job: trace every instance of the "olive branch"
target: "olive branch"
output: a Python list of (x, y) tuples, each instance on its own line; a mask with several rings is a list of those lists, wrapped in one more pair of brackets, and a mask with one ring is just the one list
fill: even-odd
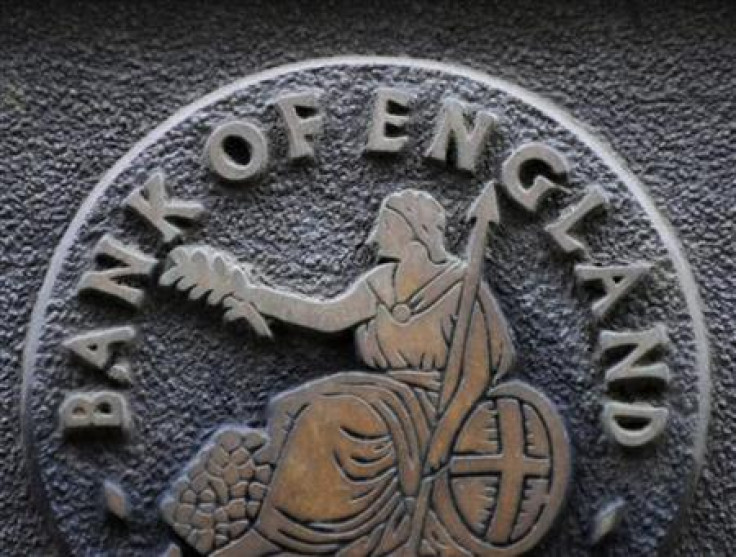
[(252, 266), (240, 263), (229, 254), (207, 246), (180, 246), (170, 252), (167, 259), (167, 267), (158, 281), (163, 286), (172, 286), (183, 292), (188, 292), (189, 299), (196, 301), (204, 298), (207, 304), (227, 308), (223, 318), (228, 322), (244, 320), (261, 336), (272, 338), (272, 334), (268, 325), (251, 300), (254, 283)]

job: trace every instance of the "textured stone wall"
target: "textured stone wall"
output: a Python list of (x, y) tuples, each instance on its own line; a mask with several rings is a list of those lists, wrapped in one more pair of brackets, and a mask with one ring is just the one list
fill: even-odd
[(503, 77), (554, 100), (608, 141), (644, 183), (675, 228), (700, 283), (712, 342), (713, 412), (707, 464), (678, 544), (678, 555), (729, 555), (736, 539), (734, 414), (728, 404), (734, 399), (736, 350), (729, 324), (736, 302), (734, 292), (736, 190), (735, 163), (736, 115), (736, 7), (729, 2), (498, 2), (494, 3), (422, 2), (325, 2), (308, 6), (284, 3), (180, 2), (163, 3), (21, 2), (0, 5), (0, 242), (2, 249), (0, 281), (0, 442), (3, 465), (0, 469), (0, 547), (9, 555), (53, 555), (43, 518), (35, 512), (20, 442), (20, 356), (32, 305), (55, 245), (82, 201), (100, 177), (128, 148), (174, 111), (210, 91), (257, 70), (306, 58), (344, 54), (406, 55), (460, 63)]

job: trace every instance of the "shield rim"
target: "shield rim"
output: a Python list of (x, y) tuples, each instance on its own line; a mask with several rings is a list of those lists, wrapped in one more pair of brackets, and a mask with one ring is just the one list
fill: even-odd
[[(434, 496), (452, 503), (448, 505), (435, 505), (435, 511), (441, 521), (458, 543), (475, 554), (487, 557), (519, 555), (537, 545), (554, 524), (566, 502), (572, 471), (572, 449), (563, 418), (546, 395), (523, 381), (509, 381), (492, 388), (486, 396), (485, 401), (505, 397), (516, 398), (532, 406), (542, 419), (547, 429), (551, 446), (553, 478), (548, 496), (550, 502), (546, 505), (531, 531), (518, 541), (506, 546), (495, 546), (480, 538), (466, 527), (462, 520), (448, 524), (448, 519), (454, 518), (447, 513), (454, 511), (458, 516), (462, 516), (454, 503), (449, 470), (445, 469), (438, 479)], [(465, 540), (473, 540), (469, 545)]]

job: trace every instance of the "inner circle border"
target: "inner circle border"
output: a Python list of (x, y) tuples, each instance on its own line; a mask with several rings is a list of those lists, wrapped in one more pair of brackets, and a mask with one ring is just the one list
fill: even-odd
[(686, 504), (692, 497), (704, 462), (711, 405), (710, 351), (707, 331), (702, 310), (702, 301), (696, 281), (672, 225), (656, 207), (645, 187), (608, 145), (569, 114), (544, 97), (503, 79), (489, 76), (483, 72), (463, 65), (409, 57), (355, 55), (318, 58), (278, 66), (255, 73), (216, 90), (177, 111), (137, 143), (106, 172), (79, 208), (54, 252), (32, 312), (22, 358), (21, 410), (21, 436), (27, 459), (34, 474), (39, 475), (32, 451), (33, 435), (31, 419), (27, 411), (30, 390), (34, 380), (36, 353), (47, 309), (58, 273), (85, 220), (87, 214), (117, 178), (135, 159), (177, 125), (200, 110), (250, 85), (290, 73), (327, 67), (384, 66), (412, 68), (439, 72), (476, 81), (502, 92), (532, 106), (560, 125), (573, 132), (579, 141), (596, 154), (626, 186), (646, 214), (663, 243), (675, 268), (692, 322), (697, 358), (699, 397), (699, 420), (694, 440), (695, 467), (681, 505), (667, 535), (667, 539), (671, 539), (676, 526), (681, 523), (685, 515)]

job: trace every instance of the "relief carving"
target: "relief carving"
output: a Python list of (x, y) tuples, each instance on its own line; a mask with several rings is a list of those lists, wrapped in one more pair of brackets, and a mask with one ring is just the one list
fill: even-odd
[(534, 545), (547, 531), (562, 505), (570, 472), (570, 450), (562, 420), (550, 402), (528, 384), (504, 380), (511, 369), (514, 353), (510, 331), (492, 292), (482, 278), (489, 223), (498, 222), (495, 185), (488, 185), (468, 213), (473, 223), (465, 261), (447, 252), (444, 245), (445, 211), (428, 193), (408, 189), (388, 196), (382, 205), (370, 239), (377, 247), (379, 263), (340, 295), (330, 299), (313, 299), (263, 284), (255, 278), (252, 268), (209, 246), (181, 246), (171, 251), (160, 282), (225, 309), (225, 320), (245, 320), (261, 336), (272, 336), (267, 320), (278, 320), (323, 332), (354, 330), (359, 357), (366, 369), (350, 370), (314, 381), (275, 397), (269, 405), (269, 425), (264, 431), (241, 427), (224, 427), (201, 449), (164, 497), (162, 515), (181, 538), (203, 555), (252, 556), (279, 553), (361, 555), (516, 555)]

